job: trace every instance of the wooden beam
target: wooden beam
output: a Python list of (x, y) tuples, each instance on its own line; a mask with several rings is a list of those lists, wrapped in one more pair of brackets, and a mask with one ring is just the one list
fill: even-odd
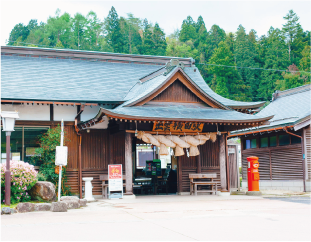
[(54, 108), (53, 104), (50, 104), (50, 121), (54, 121)]
[(132, 134), (130, 133), (125, 133), (125, 165), (126, 183), (126, 191), (125, 195), (132, 195), (133, 193), (132, 183), (133, 183), (133, 172), (132, 153)]
[(225, 139), (224, 135), (221, 135), (219, 145), (220, 145), (219, 154), (220, 173), (221, 189), (223, 191), (227, 191), (227, 184), (226, 179), (227, 181), (226, 172), (226, 154)]

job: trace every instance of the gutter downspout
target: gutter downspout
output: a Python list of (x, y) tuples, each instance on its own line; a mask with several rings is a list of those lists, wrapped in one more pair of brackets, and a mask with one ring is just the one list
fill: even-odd
[[(304, 192), (306, 192), (306, 188), (305, 173), (305, 166), (304, 151), (304, 141), (303, 137), (295, 134), (288, 131), (287, 132), (287, 127), (283, 128), (285, 129), (285, 132), (289, 134), (300, 138), (301, 140), (302, 154), (302, 158), (303, 174), (303, 184)], [(304, 132), (304, 129), (301, 131)]]
[(77, 126), (78, 122), (78, 117), (79, 119), (81, 114), (84, 110), (85, 105), (83, 104), (81, 104), (81, 109), (78, 113), (75, 118), (75, 130), (79, 138), (78, 158), (79, 173), (78, 177), (79, 191), (79, 196), (81, 200), (82, 198), (82, 154), (81, 150), (82, 146), (82, 136), (79, 132), (79, 130)]

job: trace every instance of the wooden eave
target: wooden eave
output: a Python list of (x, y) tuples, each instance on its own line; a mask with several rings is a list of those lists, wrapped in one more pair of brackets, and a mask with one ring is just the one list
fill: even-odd
[(179, 118), (170, 118), (152, 117), (148, 117), (140, 116), (140, 117), (122, 114), (117, 114), (107, 109), (101, 108), (101, 112), (105, 113), (108, 117), (123, 120), (128, 120), (149, 121), (170, 121), (175, 122), (173, 121), (182, 122), (191, 122), (212, 123), (216, 123), (232, 125), (237, 124), (241, 125), (243, 124), (251, 126), (256, 125), (260, 123), (262, 125), (267, 124), (267, 120), (271, 119), (273, 116), (262, 118), (261, 118), (254, 120), (247, 120), (249, 121), (241, 120), (233, 120), (213, 119), (201, 119), (193, 118), (189, 119)]
[(204, 92), (189, 78), (187, 76), (183, 71), (181, 68), (178, 68), (168, 76), (166, 81), (161, 85), (145, 96), (127, 105), (125, 105), (125, 107), (136, 106), (141, 106), (150, 101), (165, 90), (178, 79), (181, 82), (192, 92), (200, 99), (205, 103), (210, 106), (214, 108), (218, 108), (228, 110), (230, 109), (212, 98), (209, 96)]

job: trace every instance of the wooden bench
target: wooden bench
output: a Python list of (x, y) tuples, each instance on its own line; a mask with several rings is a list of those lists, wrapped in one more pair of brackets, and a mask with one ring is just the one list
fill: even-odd
[[(102, 182), (102, 194), (103, 198), (108, 199), (108, 175), (100, 175), (99, 178)], [(123, 187), (126, 187), (126, 179), (124, 175), (123, 178)]]
[[(190, 184), (190, 195), (194, 194), (196, 197), (198, 192), (210, 192), (215, 194), (216, 196), (217, 190), (217, 182), (213, 181), (214, 178), (217, 178), (217, 174), (215, 173), (206, 173), (204, 174), (189, 174)], [(211, 186), (211, 190), (198, 190), (197, 188), (198, 186), (202, 186), (204, 185), (209, 185)], [(209, 179), (209, 181), (200, 181), (203, 180), (204, 179)], [(199, 178), (200, 180), (199, 182), (198, 180)]]

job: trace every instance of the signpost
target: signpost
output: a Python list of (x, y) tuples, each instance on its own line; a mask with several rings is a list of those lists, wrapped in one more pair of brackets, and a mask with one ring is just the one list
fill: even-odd
[(115, 165), (108, 165), (108, 181), (109, 195), (109, 199), (114, 198), (123, 198), (123, 185), (122, 168), (122, 164), (119, 164)]
[(64, 132), (64, 125), (63, 120), (62, 118), (61, 125), (61, 137), (60, 146), (57, 146), (56, 148), (56, 152), (55, 165), (58, 165), (59, 167), (59, 174), (58, 193), (58, 201), (60, 201), (61, 187), (61, 186), (62, 166), (66, 166), (67, 164), (68, 148), (67, 146), (63, 146)]

